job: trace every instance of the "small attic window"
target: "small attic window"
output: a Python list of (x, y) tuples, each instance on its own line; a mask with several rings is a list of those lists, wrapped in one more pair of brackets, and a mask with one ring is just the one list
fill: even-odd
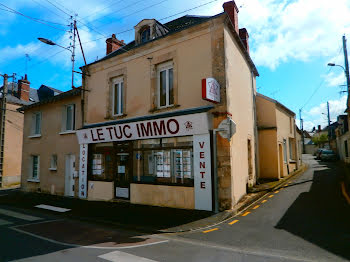
[(150, 40), (150, 27), (148, 26), (146, 27), (145, 27), (141, 30), (140, 31), (140, 35), (141, 43), (144, 43)]

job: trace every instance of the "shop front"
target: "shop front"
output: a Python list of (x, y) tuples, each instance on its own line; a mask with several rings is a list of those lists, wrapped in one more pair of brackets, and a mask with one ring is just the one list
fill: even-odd
[(183, 110), (181, 115), (172, 113), (167, 113), (151, 117), (123, 120), (87, 126), (83, 129), (77, 131), (77, 135), (80, 146), (79, 197), (92, 199), (109, 200), (116, 198), (128, 200), (132, 203), (181, 208), (205, 210), (212, 210), (212, 199), (211, 140), (210, 136), (211, 122), (210, 115), (205, 112), (195, 113), (191, 110)]

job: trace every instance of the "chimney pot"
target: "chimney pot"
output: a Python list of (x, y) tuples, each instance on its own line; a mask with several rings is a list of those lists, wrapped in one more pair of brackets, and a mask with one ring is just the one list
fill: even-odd
[(29, 101), (30, 95), (29, 97), (30, 91), (30, 83), (27, 78), (27, 74), (25, 74), (25, 77), (18, 81), (18, 92), (17, 97), (22, 100), (27, 101)]
[(239, 34), (238, 19), (238, 14), (239, 10), (234, 1), (224, 2), (223, 7), (224, 11), (226, 12), (230, 19), (234, 27), (234, 28), (238, 35)]
[(117, 39), (115, 34), (112, 34), (112, 37), (111, 37), (106, 40), (106, 55), (107, 55), (113, 52), (121, 47), (125, 45), (124, 42), (124, 40), (121, 40), (121, 41)]
[(249, 35), (247, 30), (245, 29), (247, 28), (242, 28), (240, 29), (239, 30), (239, 34), (240, 38), (242, 41), (248, 53), (249, 53)]

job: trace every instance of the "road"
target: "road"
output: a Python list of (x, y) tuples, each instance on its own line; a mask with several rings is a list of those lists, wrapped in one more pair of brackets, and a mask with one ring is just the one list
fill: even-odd
[[(315, 161), (311, 156), (306, 156), (305, 161), (311, 166), (306, 172), (282, 189), (270, 193), (239, 215), (216, 226), (195, 232), (175, 234), (144, 235), (140, 233), (109, 228), (66, 219), (57, 219), (54, 213), (42, 212), (38, 210), (29, 211), (0, 206), (0, 261), (114, 261), (125, 262), (138, 261), (142, 262), (167, 261), (264, 261), (348, 261), (350, 257), (350, 237), (349, 208), (342, 197), (338, 178), (342, 170), (337, 163), (324, 163)], [(6, 192), (0, 190), (0, 196)]]

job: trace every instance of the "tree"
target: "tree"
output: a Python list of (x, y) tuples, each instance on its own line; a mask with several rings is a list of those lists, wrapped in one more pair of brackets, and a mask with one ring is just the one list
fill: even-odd
[(316, 136), (312, 137), (312, 139), (313, 143), (317, 145), (319, 147), (323, 147), (326, 142), (327, 144), (328, 140), (328, 136), (325, 134), (321, 134), (320, 136)]

